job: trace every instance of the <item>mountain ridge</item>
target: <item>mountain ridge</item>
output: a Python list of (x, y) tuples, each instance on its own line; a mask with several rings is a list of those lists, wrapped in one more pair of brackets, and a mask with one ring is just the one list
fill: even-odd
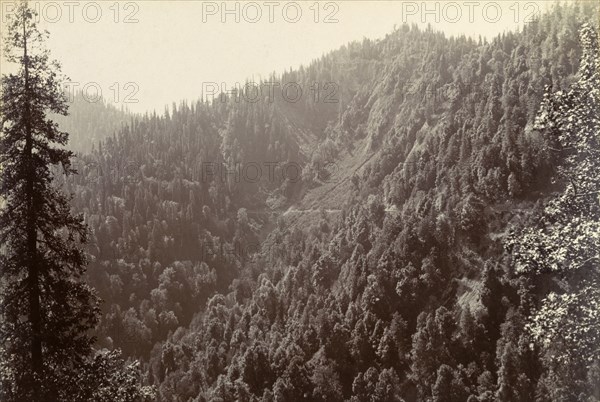
[[(522, 330), (529, 301), (536, 293), (528, 293), (526, 280), (516, 275), (502, 243), (554, 190), (549, 181), (557, 163), (552, 136), (531, 130), (545, 88), (565, 89), (574, 79), (581, 50), (575, 43), (580, 21), (591, 14), (592, 4), (558, 7), (517, 33), (507, 33), (480, 45), (465, 38), (446, 39), (441, 34), (404, 26), (380, 42), (363, 41), (327, 55), (305, 68), (278, 76), (282, 83), (338, 82), (341, 104), (325, 105), (309, 98), (293, 104), (276, 94), (274, 101), (238, 102), (230, 99), (179, 105), (164, 116), (142, 116), (84, 158), (105, 168), (132, 163), (130, 174), (117, 173), (114, 182), (105, 177), (90, 183), (90, 176), (81, 175), (72, 186), (75, 191), (74, 208), (84, 213), (95, 238), (89, 280), (112, 305), (104, 307), (104, 317), (98, 333), (101, 344), (121, 347), (128, 356), (144, 360), (145, 381), (156, 386), (161, 400), (442, 400), (441, 386), (457, 400), (494, 400), (503, 384), (509, 384), (516, 394), (498, 400), (532, 400), (548, 382)], [(301, 181), (262, 177), (257, 181), (207, 175), (206, 165), (295, 164), (302, 167)], [(341, 73), (339, 66), (352, 61), (352, 72)], [(512, 377), (512, 368), (526, 377)]]

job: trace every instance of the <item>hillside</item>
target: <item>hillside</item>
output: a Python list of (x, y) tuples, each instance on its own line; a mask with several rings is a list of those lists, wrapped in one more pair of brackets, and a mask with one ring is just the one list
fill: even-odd
[[(156, 387), (160, 401), (297, 401), (390, 401), (397, 400), (474, 401), (593, 400), (598, 397), (598, 366), (556, 374), (540, 350), (533, 345), (524, 329), (535, 304), (545, 295), (547, 282), (534, 283), (516, 270), (507, 242), (540, 212), (542, 204), (563, 187), (553, 179), (562, 160), (556, 151), (558, 139), (551, 131), (534, 128), (544, 94), (567, 90), (576, 80), (583, 51), (577, 35), (583, 23), (599, 10), (590, 2), (555, 8), (518, 32), (508, 32), (490, 41), (446, 37), (438, 32), (403, 26), (382, 40), (351, 43), (300, 69), (271, 77), (270, 81), (299, 84), (303, 89), (320, 82), (319, 94), (292, 103), (276, 90), (274, 99), (245, 102), (232, 93), (209, 102), (181, 103), (162, 115), (128, 116), (110, 109), (98, 134), (124, 124), (114, 135), (97, 134), (77, 140), (85, 148), (102, 141), (80, 159), (80, 175), (62, 185), (75, 194), (73, 205), (91, 228), (89, 280), (105, 301), (98, 331), (99, 346), (121, 348), (127, 357), (142, 359), (145, 382)], [(323, 102), (331, 94), (323, 83), (335, 83), (335, 102)], [(288, 165), (299, 169), (296, 177), (283, 173)], [(257, 178), (247, 173), (258, 165), (263, 171)], [(274, 166), (275, 175), (267, 174), (267, 166)]]
[(61, 130), (69, 133), (69, 148), (74, 151), (80, 153), (88, 153), (102, 141), (118, 132), (136, 116), (128, 111), (124, 108), (119, 109), (105, 100), (100, 98), (95, 97), (92, 91), (88, 94), (82, 91), (67, 91), (67, 97), (69, 108), (69, 116), (63, 116), (57, 114), (53, 115), (53, 120), (58, 123)]

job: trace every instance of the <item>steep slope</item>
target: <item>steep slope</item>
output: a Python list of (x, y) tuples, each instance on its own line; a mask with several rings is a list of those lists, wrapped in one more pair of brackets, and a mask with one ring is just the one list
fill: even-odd
[[(237, 100), (233, 94), (210, 103), (182, 104), (165, 114), (139, 117), (82, 159), (85, 168), (75, 183), (64, 183), (75, 192), (74, 208), (84, 213), (94, 235), (90, 281), (107, 301), (99, 334), (100, 344), (121, 347), (128, 355), (144, 358), (148, 382), (157, 386), (161, 400), (442, 400), (446, 394), (453, 400), (534, 400), (541, 367), (522, 330), (530, 304), (526, 281), (513, 273), (502, 239), (553, 190), (549, 182), (556, 160), (550, 151), (556, 140), (531, 129), (545, 86), (555, 90), (568, 86), (578, 66), (577, 29), (597, 9), (585, 4), (559, 8), (517, 33), (505, 33), (488, 44), (405, 26), (381, 40), (350, 44), (298, 70), (271, 77), (270, 81), (299, 84), (304, 89), (318, 82), (323, 92), (292, 103), (277, 91), (274, 98), (251, 103)], [(287, 164), (300, 167), (301, 177), (294, 181), (280, 172)], [(325, 103), (325, 83), (334, 83), (337, 102)], [(243, 171), (252, 164), (264, 169), (258, 180), (250, 179)], [(270, 163), (278, 174), (265, 174)], [(497, 393), (508, 387), (514, 394)]]
[(124, 108), (119, 109), (102, 99), (80, 91), (70, 92), (67, 91), (67, 96), (69, 108), (69, 116), (55, 115), (52, 119), (59, 124), (60, 129), (69, 133), (69, 148), (75, 152), (84, 153), (88, 153), (101, 141), (121, 130), (126, 125), (130, 123), (132, 119), (136, 117), (135, 114), (129, 112)]
[(328, 181), (318, 174), (304, 183), (302, 200), (287, 210), (284, 221), (263, 244), (262, 253), (247, 264), (228, 295), (215, 295), (188, 328), (179, 328), (151, 357), (149, 382), (159, 385), (160, 397), (202, 400), (468, 400), (545, 400), (538, 379), (543, 369), (523, 330), (533, 295), (528, 293), (527, 278), (516, 276), (503, 247), (503, 237), (553, 189), (549, 181), (556, 157), (549, 151), (555, 140), (531, 129), (545, 85), (555, 90), (566, 87), (577, 70), (579, 52), (576, 41), (580, 18), (594, 13), (576, 6), (558, 9), (517, 33), (507, 33), (488, 43), (473, 43), (464, 39), (449, 40), (436, 33), (404, 28), (378, 46), (398, 55), (384, 61), (383, 78), (376, 86), (371, 80), (359, 89), (338, 122), (329, 127), (305, 170), (317, 169), (331, 154), (339, 168)]

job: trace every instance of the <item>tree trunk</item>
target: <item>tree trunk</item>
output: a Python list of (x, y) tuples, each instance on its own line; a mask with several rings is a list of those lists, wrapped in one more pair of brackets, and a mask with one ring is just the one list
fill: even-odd
[(32, 150), (33, 144), (30, 113), (29, 63), (27, 47), (26, 23), (24, 19), (23, 26), (25, 89), (25, 106), (24, 104), (26, 133), (25, 156), (28, 160), (27, 195), (27, 245), (29, 300), (29, 319), (32, 331), (31, 348), (31, 368), (34, 376), (32, 384), (33, 388), (33, 397), (35, 402), (41, 401), (40, 381), (43, 374), (43, 365), (41, 331), (41, 319), (39, 277), (39, 269), (37, 261), (37, 221), (35, 205), (35, 191), (34, 187), (35, 175), (35, 167)]

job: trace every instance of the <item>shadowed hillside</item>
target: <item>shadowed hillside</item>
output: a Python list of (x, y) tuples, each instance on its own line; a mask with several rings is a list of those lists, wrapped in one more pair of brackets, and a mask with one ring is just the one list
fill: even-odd
[(80, 158), (80, 176), (64, 185), (74, 193), (73, 208), (83, 213), (92, 233), (89, 280), (105, 301), (98, 336), (100, 345), (121, 348), (127, 356), (142, 358), (146, 382), (157, 387), (160, 401), (297, 401), (393, 401), (397, 400), (472, 401), (594, 400), (597, 396), (598, 364), (558, 375), (524, 329), (532, 312), (553, 281), (534, 283), (516, 270), (506, 244), (542, 210), (542, 204), (565, 184), (554, 178), (562, 161), (556, 133), (534, 127), (544, 95), (567, 90), (576, 80), (583, 52), (578, 31), (599, 10), (589, 2), (556, 8), (518, 32), (508, 32), (489, 41), (447, 37), (438, 32), (403, 26), (382, 40), (352, 43), (294, 71), (272, 76), (269, 80), (309, 88), (318, 82), (318, 90), (292, 103), (279, 91), (249, 103), (239, 94), (227, 94), (213, 100), (174, 106), (163, 115), (129, 116), (108, 108), (99, 114), (108, 126), (96, 126), (100, 134), (125, 123), (114, 135), (92, 134), (95, 149)]

